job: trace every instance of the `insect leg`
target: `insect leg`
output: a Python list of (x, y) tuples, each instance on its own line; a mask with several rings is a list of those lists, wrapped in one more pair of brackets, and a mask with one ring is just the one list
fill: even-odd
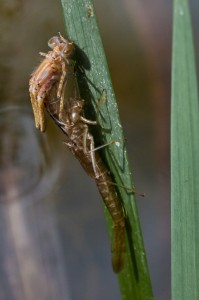
[(40, 55), (46, 57), (47, 57), (48, 54), (43, 52), (39, 52)]
[(99, 176), (99, 174), (98, 174), (96, 166), (97, 166), (95, 156), (95, 152), (93, 151), (94, 147), (94, 140), (92, 136), (92, 134), (91, 136), (88, 132), (88, 136), (87, 136), (90, 141), (90, 152), (93, 169), (96, 177), (97, 179)]
[[(94, 141), (93, 137), (88, 131), (88, 126), (85, 125), (85, 129), (83, 137), (83, 150), (85, 154), (88, 154), (89, 153), (91, 157), (91, 160), (93, 168), (94, 173), (97, 179), (99, 176), (99, 174), (98, 174), (96, 166), (97, 166), (95, 156), (95, 152), (93, 151), (94, 147)], [(89, 147), (89, 152), (87, 149), (87, 142), (88, 140), (90, 144)]]
[(97, 121), (92, 121), (87, 119), (82, 116), (81, 115), (81, 119), (84, 123), (92, 125), (97, 125)]
[(92, 151), (96, 151), (103, 148), (108, 146), (109, 145), (116, 143), (115, 141), (111, 141), (109, 142), (104, 144), (100, 146), (93, 149)]

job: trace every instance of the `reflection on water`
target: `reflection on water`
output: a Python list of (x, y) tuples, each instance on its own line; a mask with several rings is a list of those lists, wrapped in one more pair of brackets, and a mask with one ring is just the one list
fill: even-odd
[(0, 182), (2, 183), (0, 187), (0, 200), (6, 202), (11, 202), (31, 196), (34, 199), (42, 198), (46, 192), (49, 192), (49, 187), (51, 187), (53, 182), (57, 176), (57, 161), (53, 160), (49, 156), (50, 150), (47, 143), (46, 136), (37, 134), (37, 132), (34, 127), (33, 121), (29, 111), (25, 108), (13, 107), (5, 108), (0, 110), (0, 130), (1, 134), (0, 149)]
[(32, 118), (28, 110), (15, 107), (0, 109), (0, 128), (1, 132), (0, 149), (0, 237), (1, 241), (0, 254), (0, 272), (1, 276), (0, 285), (0, 300), (51, 299), (69, 299), (67, 285), (67, 278), (65, 273), (64, 260), (54, 213), (49, 200), (58, 175), (58, 162), (52, 159), (45, 135), (37, 135)]

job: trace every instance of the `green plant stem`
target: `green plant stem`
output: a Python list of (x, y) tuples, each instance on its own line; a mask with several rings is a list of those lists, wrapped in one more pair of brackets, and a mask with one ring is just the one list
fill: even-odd
[[(101, 129), (103, 143), (111, 141), (119, 141), (120, 146), (111, 146), (105, 152), (105, 160), (118, 185), (132, 186), (131, 172), (128, 163), (126, 149), (123, 136), (121, 124), (119, 118), (117, 106), (104, 52), (96, 20), (92, 1), (84, 0), (62, 0), (62, 4), (68, 37), (76, 43), (80, 49), (84, 51), (88, 61), (88, 66), (85, 71), (89, 92), (82, 91), (80, 81), (80, 93), (82, 93), (85, 100), (91, 95), (92, 103), (97, 112), (99, 99), (103, 96), (107, 100), (100, 105), (100, 112), (97, 119), (99, 125)], [(119, 275), (119, 280), (123, 299), (146, 300), (153, 299), (149, 274), (147, 265), (146, 258), (137, 210), (135, 202), (134, 196), (124, 189), (118, 187), (122, 203), (127, 214), (126, 234), (127, 250), (126, 260), (124, 269)], [(110, 236), (112, 235), (112, 221), (106, 209), (105, 208), (106, 219), (107, 217)], [(86, 59), (83, 58), (85, 65)]]
[(172, 83), (172, 103), (171, 126), (171, 216), (172, 228), (171, 227), (172, 236), (172, 300), (185, 300), (190, 299), (195, 300), (199, 299), (199, 200), (199, 137), (198, 133), (199, 127), (199, 113), (197, 84), (191, 25), (188, 4), (186, 0), (174, 0), (173, 42)]

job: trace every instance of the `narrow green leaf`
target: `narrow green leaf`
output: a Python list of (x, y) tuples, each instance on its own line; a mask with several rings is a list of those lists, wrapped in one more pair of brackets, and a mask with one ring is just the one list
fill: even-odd
[[(110, 141), (118, 141), (120, 145), (112, 145), (105, 150), (106, 154), (105, 159), (117, 183), (130, 187), (132, 186), (131, 174), (128, 163), (126, 150), (120, 121), (119, 120), (118, 111), (103, 48), (95, 16), (95, 12), (93, 6), (93, 2), (88, 0), (62, 0), (62, 3), (68, 37), (76, 43), (85, 53), (86, 56), (79, 59), (85, 63), (86, 82), (89, 88), (90, 94), (82, 89), (80, 81), (80, 92), (85, 100), (88, 100), (88, 94), (91, 95), (93, 105), (97, 113), (97, 119), (100, 129), (103, 143)], [(129, 193), (123, 188), (118, 188), (125, 209), (127, 213), (127, 232), (126, 236), (127, 244), (127, 253), (124, 270), (119, 274), (119, 278), (121, 289), (123, 299), (146, 300), (153, 299), (145, 252), (135, 200), (133, 195)], [(110, 236), (112, 232), (112, 221), (105, 208), (106, 216), (108, 221)], [(98, 113), (98, 102), (101, 98), (100, 111)]]
[(191, 24), (187, 0), (175, 0), (174, 3), (173, 57), (172, 72), (172, 102), (171, 125), (171, 187), (172, 239), (172, 299), (175, 300), (199, 299), (199, 200), (199, 116), (197, 86)]

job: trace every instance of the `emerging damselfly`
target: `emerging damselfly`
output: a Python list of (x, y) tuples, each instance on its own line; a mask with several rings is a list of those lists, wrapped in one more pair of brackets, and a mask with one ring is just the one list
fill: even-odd
[[(52, 37), (47, 44), (53, 49), (46, 54), (40, 52), (45, 58), (32, 74), (30, 81), (30, 86), (29, 90), (34, 114), (36, 127), (42, 131), (45, 131), (45, 117), (44, 106), (57, 125), (59, 126), (66, 136), (66, 144), (71, 151), (78, 160), (88, 175), (94, 179), (105, 204), (112, 218), (114, 224), (112, 246), (111, 250), (112, 254), (112, 262), (113, 270), (117, 273), (121, 271), (124, 265), (125, 243), (125, 214), (116, 190), (115, 184), (108, 169), (104, 163), (95, 147), (94, 138), (88, 126), (96, 125), (97, 121), (90, 121), (84, 117), (84, 100), (79, 96), (79, 92), (74, 70), (74, 62), (72, 59), (75, 47), (72, 42), (63, 38), (59, 33), (59, 36)], [(68, 82), (72, 82), (72, 88), (70, 83)]]

